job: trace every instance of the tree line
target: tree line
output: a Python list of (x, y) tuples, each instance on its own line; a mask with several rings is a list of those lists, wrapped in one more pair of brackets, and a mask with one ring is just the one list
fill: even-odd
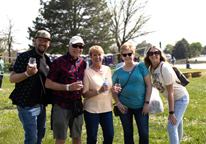
[[(28, 27), (28, 31), (29, 35), (28, 39), (33, 41), (35, 37), (37, 30), (44, 29), (51, 33), (52, 41), (50, 46), (47, 51), (48, 53), (57, 54), (65, 54), (68, 50), (67, 46), (70, 38), (75, 35), (80, 35), (85, 41), (86, 45), (84, 49), (83, 54), (87, 54), (90, 47), (94, 45), (100, 45), (104, 49), (105, 53), (112, 53), (119, 52), (121, 45), (126, 42), (130, 41), (134, 41), (139, 37), (144, 36), (155, 31), (150, 31), (145, 28), (151, 17), (145, 13), (146, 10), (147, 0), (140, 2), (136, 0), (67, 0), (40, 0), (41, 7), (39, 10), (39, 15), (34, 19), (32, 27)], [(179, 41), (173, 46), (169, 44), (166, 47), (164, 51), (165, 53), (169, 53), (173, 55), (177, 58), (185, 58), (199, 53), (203, 49), (201, 43), (195, 43), (189, 44), (184, 38)], [(10, 20), (10, 23), (7, 30), (3, 34), (5, 35), (0, 35), (0, 50), (4, 51), (3, 46), (8, 52), (9, 56), (11, 56), (12, 44), (15, 43), (14, 38), (12, 31), (13, 25)], [(136, 48), (149, 47), (153, 45), (144, 41), (137, 45)], [(138, 55), (144, 55), (144, 49), (137, 51)], [(31, 48), (34, 46), (30, 45), (28, 46)]]
[(175, 56), (175, 58), (180, 59), (186, 58), (189, 57), (189, 58), (193, 56), (196, 56), (202, 54), (206, 54), (206, 46), (203, 47), (201, 43), (199, 42), (194, 42), (190, 44), (188, 42), (185, 38), (183, 38), (177, 42), (176, 43), (174, 46), (170, 44), (167, 44), (164, 50), (164, 52), (173, 55), (171, 56)]

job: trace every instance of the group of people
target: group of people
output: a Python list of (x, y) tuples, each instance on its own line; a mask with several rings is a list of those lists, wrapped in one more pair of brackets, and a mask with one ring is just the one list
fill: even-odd
[[(11, 93), (10, 98), (17, 107), (19, 118), (22, 123), (25, 133), (25, 144), (35, 143), (40, 144), (45, 135), (46, 129), (46, 106), (52, 103), (51, 122), (51, 127), (53, 131), (53, 138), (56, 139), (56, 144), (64, 144), (67, 137), (68, 127), (70, 130), (70, 135), (73, 144), (81, 144), (81, 135), (84, 118), (87, 134), (87, 144), (97, 144), (98, 125), (100, 124), (103, 132), (104, 144), (113, 144), (114, 132), (112, 109), (113, 108), (112, 99), (113, 98), (118, 109), (119, 116), (121, 121), (124, 133), (124, 144), (134, 144), (133, 133), (133, 115), (135, 119), (138, 129), (140, 144), (149, 144), (149, 103), (152, 90), (152, 85), (156, 87), (168, 101), (169, 108), (168, 125), (169, 140), (171, 144), (178, 144), (181, 140), (183, 132), (183, 127), (182, 118), (189, 101), (189, 95), (186, 88), (176, 83), (177, 77), (167, 62), (161, 50), (155, 47), (149, 48), (143, 62), (138, 63), (133, 61), (135, 54), (135, 50), (133, 45), (126, 43), (121, 46), (120, 51), (121, 57), (124, 61), (124, 65), (116, 69), (112, 76), (111, 69), (107, 66), (102, 64), (104, 55), (104, 51), (102, 47), (97, 45), (92, 46), (89, 50), (89, 55), (92, 61), (92, 65), (88, 68), (86, 62), (79, 56), (82, 54), (85, 44), (83, 40), (80, 36), (74, 36), (70, 39), (67, 54), (58, 58), (51, 63), (49, 59), (45, 53), (50, 44), (51, 38), (50, 33), (44, 30), (39, 30), (34, 40), (35, 47), (31, 50), (23, 53), (18, 56), (10, 76), (10, 82), (16, 83), (14, 91)], [(30, 57), (36, 58), (36, 65), (32, 68), (28, 62)], [(120, 83), (121, 87), (117, 87), (115, 83)], [(152, 84), (150, 75), (152, 75), (153, 80)], [(104, 84), (106, 78), (108, 83)], [(82, 104), (82, 94), (84, 99)]]

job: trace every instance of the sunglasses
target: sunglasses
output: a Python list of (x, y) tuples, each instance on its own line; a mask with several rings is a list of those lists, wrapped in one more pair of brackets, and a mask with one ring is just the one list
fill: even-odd
[(148, 52), (148, 53), (149, 56), (153, 56), (153, 54), (158, 55), (162, 52), (158, 51), (154, 51), (156, 52)]
[(121, 55), (124, 57), (128, 56), (126, 55), (130, 56), (133, 54), (131, 53), (125, 53)]
[(74, 44), (72, 44), (72, 47), (75, 48), (79, 47), (81, 49), (85, 48), (83, 47), (85, 46)]

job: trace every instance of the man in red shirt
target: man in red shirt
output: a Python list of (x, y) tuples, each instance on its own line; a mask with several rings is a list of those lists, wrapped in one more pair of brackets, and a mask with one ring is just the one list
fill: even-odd
[(83, 87), (82, 82), (84, 74), (84, 71), (86, 67), (86, 62), (79, 56), (82, 54), (84, 46), (85, 45), (83, 39), (79, 36), (73, 36), (70, 40), (68, 47), (70, 48), (66, 55), (61, 56), (52, 62), (51, 68), (47, 76), (46, 82), (45, 84), (46, 88), (52, 89), (52, 97), (53, 101), (52, 114), (52, 122), (53, 136), (56, 140), (56, 144), (64, 144), (67, 137), (67, 131), (69, 125), (70, 132), (70, 136), (74, 144), (81, 144), (81, 134), (83, 122), (83, 115), (82, 117), (83, 110), (83, 106), (81, 96)]

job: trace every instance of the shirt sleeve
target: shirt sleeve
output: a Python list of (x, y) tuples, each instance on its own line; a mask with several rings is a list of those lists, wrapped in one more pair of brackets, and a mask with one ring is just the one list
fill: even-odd
[(116, 70), (115, 70), (112, 76), (112, 82), (113, 84), (117, 83), (118, 79), (118, 71), (120, 69), (118, 69)]
[(25, 71), (26, 71), (27, 64), (26, 61), (27, 63), (26, 58), (23, 57), (24, 54), (20, 54), (17, 58), (15, 64), (13, 68), (13, 71), (17, 73), (21, 73)]
[(88, 75), (87, 71), (88, 73), (88, 68), (87, 68), (84, 73), (83, 81), (83, 85), (84, 85), (82, 93), (84, 93), (88, 91), (89, 89), (89, 83), (90, 85)]
[(142, 63), (139, 63), (140, 70), (143, 76), (144, 77), (149, 74), (150, 74), (149, 71), (144, 63), (140, 62)]
[(170, 65), (166, 64), (163, 64), (162, 67), (162, 73), (165, 84), (166, 85), (170, 85), (175, 82), (175, 73), (173, 69)]
[(56, 81), (58, 77), (58, 74), (60, 67), (57, 60), (54, 60), (51, 65), (51, 67), (48, 73), (47, 78), (51, 79), (52, 81)]

